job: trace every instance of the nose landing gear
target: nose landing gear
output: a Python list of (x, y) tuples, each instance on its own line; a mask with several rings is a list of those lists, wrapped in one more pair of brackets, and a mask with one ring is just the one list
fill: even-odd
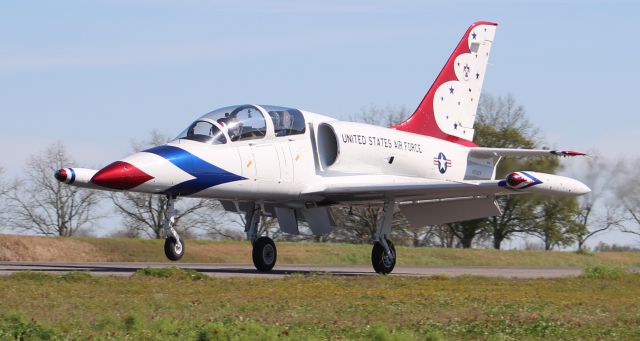
[(170, 260), (177, 261), (183, 257), (184, 253), (184, 245), (183, 241), (179, 238), (176, 239), (173, 235), (170, 237), (165, 239), (164, 249), (166, 257)]
[(180, 260), (184, 254), (185, 250), (184, 244), (177, 232), (173, 227), (175, 220), (174, 196), (168, 195), (167, 198), (167, 212), (163, 224), (165, 235), (164, 251), (166, 256), (169, 260), (176, 261)]

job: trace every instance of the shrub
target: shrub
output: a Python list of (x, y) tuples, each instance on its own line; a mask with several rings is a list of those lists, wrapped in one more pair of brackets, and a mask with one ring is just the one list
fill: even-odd
[(617, 267), (608, 266), (602, 265), (598, 265), (594, 266), (585, 268), (583, 272), (582, 277), (586, 278), (597, 279), (617, 279), (623, 276), (625, 273), (624, 269)]
[(60, 280), (61, 279), (68, 282), (84, 282), (92, 280), (93, 278), (89, 272), (81, 271), (73, 271), (64, 274), (60, 276)]
[(10, 313), (3, 314), (0, 314), (0, 339), (29, 340), (49, 340), (57, 338), (57, 337), (53, 329), (47, 326), (41, 324), (33, 320), (27, 320), (22, 315)]
[(12, 277), (10, 278), (21, 280), (42, 281), (48, 280), (54, 277), (50, 275), (42, 272), (28, 271), (18, 271), (20, 272), (15, 272), (9, 276)]
[(140, 323), (139, 319), (137, 316), (133, 315), (128, 315), (123, 319), (123, 323), (124, 329), (128, 331), (132, 331), (136, 329)]
[(197, 271), (190, 269), (183, 269), (175, 267), (170, 267), (168, 268), (148, 268), (140, 269), (135, 272), (133, 276), (142, 276), (163, 278), (184, 279), (189, 279), (194, 281), (199, 280), (205, 280), (209, 277)]

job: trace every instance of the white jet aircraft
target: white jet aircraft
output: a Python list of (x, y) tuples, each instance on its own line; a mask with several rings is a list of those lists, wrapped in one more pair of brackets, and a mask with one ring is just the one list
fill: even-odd
[(371, 260), (376, 272), (386, 274), (392, 271), (397, 260), (393, 243), (388, 239), (394, 208), (398, 207), (412, 225), (419, 226), (432, 225), (500, 215), (495, 196), (523, 193), (537, 193), (555, 195), (581, 195), (591, 191), (585, 184), (571, 178), (529, 171), (514, 172), (503, 179), (495, 179), (496, 166), (502, 157), (553, 156), (576, 156), (584, 153), (565, 151), (482, 148), (473, 143), (475, 116), (497, 23), (477, 22), (469, 27), (417, 109), (406, 121), (388, 128), (340, 120), (294, 108), (250, 104), (225, 107), (206, 114), (193, 122), (171, 142), (128, 156), (99, 170), (68, 168), (57, 170), (55, 177), (66, 184), (95, 189), (150, 193), (167, 196), (169, 203), (164, 223), (166, 256), (171, 260), (179, 260), (185, 252), (184, 243), (174, 228), (174, 200), (180, 196), (219, 199), (226, 210), (246, 214), (246, 236), (253, 244), (253, 262), (258, 271), (267, 272), (275, 266), (277, 256), (276, 247), (271, 238), (256, 235), (261, 216), (277, 217), (281, 231), (291, 234), (299, 234), (298, 222), (303, 219), (315, 236), (330, 233), (335, 224), (329, 209), (332, 205), (381, 205), (382, 216), (375, 234)]

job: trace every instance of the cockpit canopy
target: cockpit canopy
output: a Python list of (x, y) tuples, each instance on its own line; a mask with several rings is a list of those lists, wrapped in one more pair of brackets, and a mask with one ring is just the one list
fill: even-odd
[[(199, 118), (186, 129), (178, 135), (177, 139), (184, 139), (213, 144), (226, 144), (228, 139), (232, 142), (245, 140), (260, 139), (270, 134), (276, 137), (304, 134), (306, 126), (303, 115), (298, 109), (264, 105), (259, 106), (249, 105), (241, 105), (221, 108), (208, 113)], [(273, 127), (273, 132), (265, 120), (266, 113), (269, 117)]]

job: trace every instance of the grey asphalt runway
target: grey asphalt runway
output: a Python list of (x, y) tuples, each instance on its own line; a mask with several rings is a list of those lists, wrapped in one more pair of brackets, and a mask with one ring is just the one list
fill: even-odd
[[(251, 264), (214, 264), (192, 263), (113, 263), (109, 262), (97, 263), (30, 262), (0, 262), (0, 275), (7, 275), (20, 271), (34, 271), (58, 274), (73, 271), (89, 271), (92, 275), (101, 276), (131, 276), (136, 270), (149, 267), (156, 268), (176, 266), (201, 272), (213, 277), (283, 278), (293, 274), (302, 274), (325, 273), (337, 276), (361, 276), (376, 275), (371, 267), (367, 265), (278, 265), (269, 273), (258, 273)], [(407, 266), (397, 265), (391, 275), (400, 276), (425, 277), (438, 275), (453, 276), (471, 275), (478, 276), (514, 278), (552, 278), (576, 276), (581, 274), (583, 270), (576, 268), (506, 267), (464, 266)]]

